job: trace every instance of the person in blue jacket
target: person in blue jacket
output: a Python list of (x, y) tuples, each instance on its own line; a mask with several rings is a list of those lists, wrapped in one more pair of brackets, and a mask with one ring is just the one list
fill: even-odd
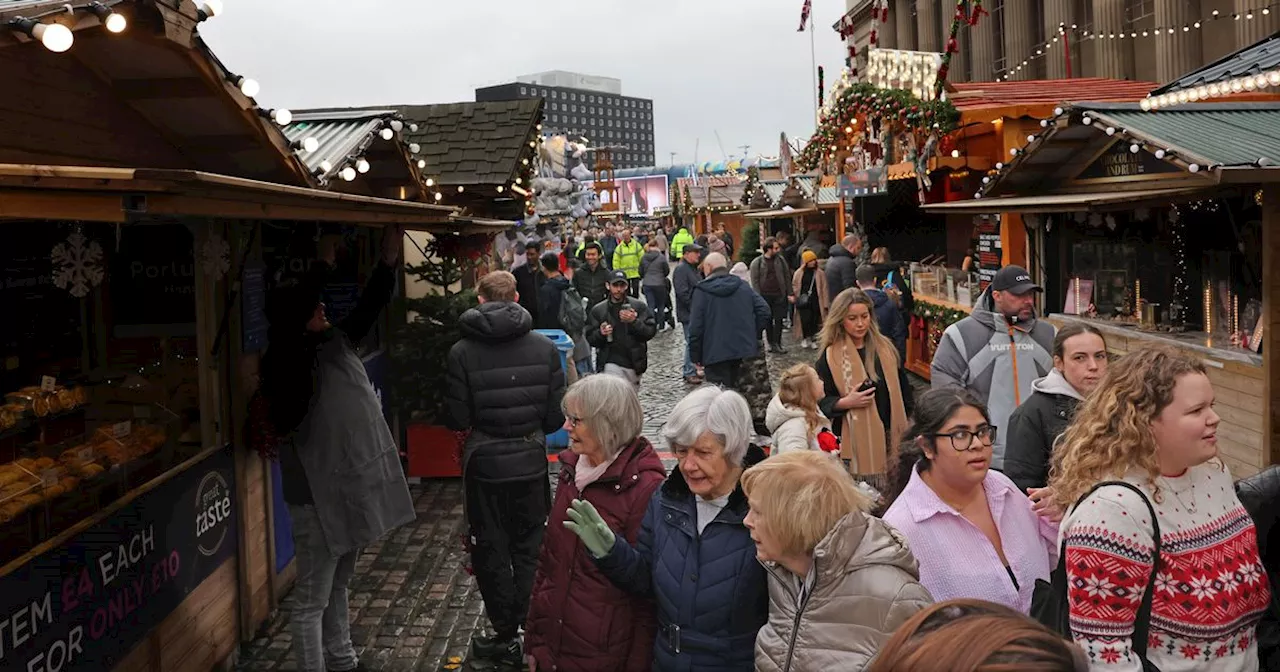
[(678, 460), (678, 466), (650, 500), (635, 547), (613, 531), (588, 501), (572, 501), (565, 526), (579, 536), (600, 570), (612, 583), (635, 595), (654, 599), (658, 623), (654, 652), (654, 669), (663, 672), (746, 672), (754, 670), (753, 652), (756, 634), (768, 618), (767, 574), (756, 558), (756, 548), (744, 521), (749, 509), (739, 480), (745, 469), (764, 460), (763, 450), (749, 443), (753, 428), (747, 401), (737, 393), (708, 385), (690, 393), (674, 407), (663, 432)]
[(692, 294), (689, 327), (689, 352), (692, 362), (704, 368), (706, 382), (737, 389), (743, 376), (743, 361), (760, 353), (760, 337), (770, 323), (771, 315), (769, 304), (748, 284), (728, 271), (726, 258), (721, 253), (710, 253), (701, 264), (706, 278), (697, 284)]

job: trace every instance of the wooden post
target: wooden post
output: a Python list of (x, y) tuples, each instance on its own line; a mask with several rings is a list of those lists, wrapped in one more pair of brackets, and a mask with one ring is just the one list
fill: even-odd
[(1263, 285), (1262, 289), (1263, 311), (1261, 318), (1264, 325), (1262, 353), (1264, 370), (1263, 421), (1262, 433), (1265, 443), (1262, 454), (1264, 466), (1280, 462), (1280, 425), (1273, 409), (1277, 407), (1275, 401), (1280, 391), (1280, 362), (1276, 359), (1280, 351), (1280, 316), (1276, 313), (1280, 304), (1277, 300), (1280, 295), (1280, 232), (1275, 229), (1280, 226), (1280, 187), (1271, 185), (1264, 188), (1262, 205), (1263, 257)]
[(846, 234), (847, 223), (846, 220), (846, 199), (842, 196), (840, 201), (840, 205), (837, 213), (836, 230), (835, 242), (838, 244), (842, 241)]

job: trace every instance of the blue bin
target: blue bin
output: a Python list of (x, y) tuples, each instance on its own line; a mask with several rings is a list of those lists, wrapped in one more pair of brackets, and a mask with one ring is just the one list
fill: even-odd
[[(567, 377), (570, 368), (574, 366), (572, 355), (575, 345), (574, 341), (563, 330), (553, 329), (536, 329), (534, 332), (544, 335), (554, 343), (559, 351), (562, 367)], [(546, 436), (547, 447), (558, 449), (568, 448), (569, 442), (568, 431), (562, 428)]]

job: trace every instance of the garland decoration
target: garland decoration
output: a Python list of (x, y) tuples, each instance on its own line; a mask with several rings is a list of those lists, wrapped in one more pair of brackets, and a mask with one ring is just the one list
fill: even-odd
[(918, 299), (914, 304), (912, 311), (914, 315), (932, 323), (943, 329), (971, 315), (964, 311), (929, 303)]
[(820, 109), (824, 103), (825, 73), (823, 66), (817, 66), (817, 89), (818, 105)]
[(812, 6), (812, 0), (804, 0), (802, 9), (800, 25), (797, 32), (804, 32), (808, 23), (809, 23)]
[(942, 61), (938, 71), (935, 86), (934, 97), (939, 99), (942, 95), (953, 55), (959, 51), (958, 34), (961, 25), (976, 26), (982, 14), (989, 14), (982, 6), (982, 0), (971, 0), (971, 4), (966, 8), (966, 0), (956, 0), (955, 9)]
[(750, 206), (755, 194), (759, 180), (759, 170), (758, 166), (752, 166), (748, 168), (746, 180), (741, 201), (742, 205), (746, 207)]
[(869, 83), (861, 82), (852, 84), (835, 92), (829, 109), (825, 110), (816, 131), (797, 158), (797, 165), (804, 171), (816, 169), (826, 157), (833, 159), (842, 148), (846, 150), (855, 143), (854, 135), (859, 128), (867, 128), (874, 121), (879, 124), (882, 133), (906, 131), (918, 136), (918, 146), (923, 146), (928, 135), (944, 135), (955, 130), (959, 121), (959, 112), (951, 102), (939, 100), (924, 101), (905, 89), (881, 89)]

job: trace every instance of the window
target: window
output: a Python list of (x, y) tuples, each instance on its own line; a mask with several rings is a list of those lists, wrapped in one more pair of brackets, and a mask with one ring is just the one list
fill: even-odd
[(571, 93), (570, 95), (570, 99), (573, 101), (577, 101), (577, 97), (576, 93)]
[(527, 87), (519, 87), (520, 95), (527, 95)]

